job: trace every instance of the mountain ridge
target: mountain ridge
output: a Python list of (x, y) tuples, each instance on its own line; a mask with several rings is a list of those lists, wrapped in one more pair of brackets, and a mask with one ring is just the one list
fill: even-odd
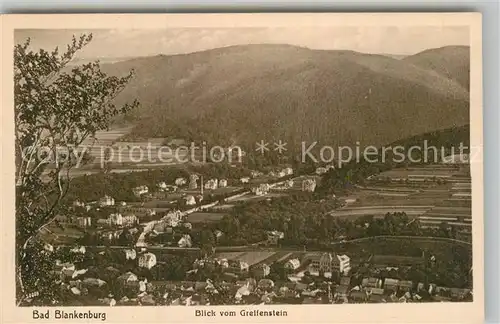
[(378, 54), (365, 54), (352, 51), (313, 50), (291, 45), (253, 44), (231, 46), (195, 53), (136, 58), (128, 61), (102, 65), (104, 71), (120, 76), (134, 68), (137, 77), (118, 98), (118, 102), (138, 98), (142, 105), (128, 120), (137, 124), (130, 138), (163, 137), (181, 137), (212, 142), (235, 142), (252, 143), (257, 140), (279, 138), (290, 141), (315, 140), (330, 142), (339, 145), (363, 141), (375, 145), (392, 142), (400, 138), (438, 129), (468, 124), (469, 113), (468, 92), (456, 79), (445, 76), (434, 69), (427, 69), (407, 58), (399, 60)]

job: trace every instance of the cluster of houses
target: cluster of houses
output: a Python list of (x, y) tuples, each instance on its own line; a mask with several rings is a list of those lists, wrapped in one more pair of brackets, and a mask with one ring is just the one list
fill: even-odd
[(271, 188), (272, 187), (268, 184), (266, 182), (255, 187), (251, 187), (253, 188), (251, 189), (252, 193), (258, 196), (260, 196), (268, 194)]
[(204, 188), (210, 190), (214, 190), (218, 188), (223, 188), (227, 187), (228, 183), (229, 182), (225, 179), (219, 179), (221, 180), (215, 179), (210, 179), (204, 184)]
[[(472, 299), (472, 291), (468, 289), (448, 288), (435, 285), (392, 278), (365, 277), (361, 278), (351, 272), (350, 260), (349, 256), (332, 253), (311, 253), (304, 254), (302, 260), (294, 256), (283, 263), (289, 280), (274, 280), (269, 278), (272, 263), (260, 262), (252, 265), (236, 256), (231, 258), (206, 258), (196, 260), (188, 273), (194, 272), (210, 264), (216, 264), (224, 268), (224, 276), (217, 282), (212, 282), (209, 278), (204, 281), (149, 281), (128, 270), (121, 274), (119, 270), (110, 266), (98, 272), (87, 269), (77, 269), (74, 264), (56, 261), (54, 271), (60, 278), (62, 288), (75, 295), (86, 295), (96, 291), (105, 291), (109, 286), (107, 280), (115, 280), (114, 287), (119, 287), (122, 292), (120, 299), (115, 300), (112, 294), (100, 300), (103, 304), (116, 305), (183, 305), (188, 306), (218, 304), (321, 304), (344, 303), (380, 303), (438, 301), (459, 301)], [(124, 260), (136, 263), (137, 267), (153, 271), (160, 262), (154, 253), (132, 249), (123, 249)], [(329, 279), (328, 272), (336, 272), (341, 276), (334, 280)], [(73, 253), (86, 254), (85, 247), (72, 249)], [(296, 276), (303, 271), (310, 272), (309, 276)], [(314, 275), (323, 272), (323, 276)]]
[[(294, 173), (293, 168), (289, 167), (285, 167), (285, 168), (278, 170), (272, 170), (266, 174), (268, 175), (266, 176), (273, 178), (281, 178), (293, 175)], [(243, 177), (239, 180), (242, 184), (249, 183), (251, 178), (253, 178), (253, 179), (265, 176), (266, 175), (262, 172), (254, 170), (250, 172), (250, 177)]]
[(139, 224), (139, 220), (137, 216), (133, 214), (129, 214), (124, 216), (120, 213), (111, 213), (108, 218), (104, 219), (99, 219), (98, 218), (97, 223), (102, 225), (120, 227), (133, 227)]

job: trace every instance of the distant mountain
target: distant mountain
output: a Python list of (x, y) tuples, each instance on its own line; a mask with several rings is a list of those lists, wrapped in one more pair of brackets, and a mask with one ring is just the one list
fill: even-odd
[(469, 120), (469, 94), (456, 80), (422, 67), (413, 60), (400, 60), (381, 55), (363, 54), (351, 51), (312, 50), (288, 45), (247, 45), (227, 47), (189, 54), (140, 58), (102, 66), (104, 71), (121, 76), (133, 68), (137, 76), (118, 98), (118, 102), (138, 98), (142, 106), (126, 118), (136, 125), (130, 137), (137, 138), (169, 136), (220, 144), (231, 143), (254, 145), (255, 141), (281, 139), (289, 142), (314, 141), (329, 145), (352, 145), (358, 141), (363, 145), (380, 145), (413, 135), (467, 124)]
[(468, 90), (470, 85), (470, 46), (448, 46), (434, 49), (430, 49), (408, 57), (404, 58), (404, 61), (426, 69), (432, 70), (448, 78), (455, 80)]

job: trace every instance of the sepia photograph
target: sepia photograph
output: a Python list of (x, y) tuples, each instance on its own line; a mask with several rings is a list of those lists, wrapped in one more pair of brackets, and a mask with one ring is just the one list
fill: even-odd
[(103, 24), (77, 23), (28, 24), (12, 28), (12, 46), (1, 46), (9, 62), (11, 90), (4, 82), (2, 93), (11, 92), (10, 120), (2, 114), (2, 123), (9, 123), (12, 141), (12, 183), (2, 182), (3, 189), (12, 191), (12, 213), (2, 217), (2, 226), (12, 228), (12, 259), (8, 259), (16, 308), (34, 320), (109, 321), (105, 307), (122, 306), (120, 312), (140, 306), (193, 306), (185, 320), (205, 318), (266, 319), (291, 316), (290, 309), (304, 312), (303, 305), (321, 305), (339, 313), (349, 305), (359, 312), (363, 304), (392, 304), (384, 313), (403, 304), (435, 305), (464, 307), (482, 301), (482, 135), (480, 15), (447, 16), (436, 14), (427, 23), (426, 14), (385, 16), (354, 14), (335, 21), (310, 14), (301, 25), (299, 14), (289, 16), (285, 23), (238, 24), (239, 14), (228, 14), (221, 20), (193, 15), (194, 23), (140, 25), (153, 18), (139, 14), (129, 26), (124, 19), (99, 17)]

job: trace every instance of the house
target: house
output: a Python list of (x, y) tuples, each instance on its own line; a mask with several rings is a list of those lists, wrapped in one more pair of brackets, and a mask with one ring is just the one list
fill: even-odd
[(311, 254), (307, 257), (310, 261), (309, 268), (309, 272), (318, 274), (320, 272), (332, 272), (335, 268), (335, 263), (336, 258), (333, 257), (332, 253), (326, 253), (326, 252), (321, 254), (313, 253), (315, 254)]
[(279, 241), (279, 240), (284, 238), (284, 233), (279, 231), (273, 230), (275, 231), (271, 231), (267, 232), (267, 244), (272, 245), (277, 245)]
[(140, 256), (138, 262), (139, 267), (150, 269), (155, 266), (157, 261), (156, 259), (156, 255), (152, 253), (148, 252)]
[(223, 232), (219, 230), (215, 230), (214, 233), (214, 235), (217, 241), (219, 239), (225, 234)]
[(127, 273), (120, 275), (122, 276), (117, 277), (117, 281), (123, 284), (127, 284), (131, 283), (138, 282), (138, 277), (134, 274), (131, 272), (127, 272)]
[(122, 225), (125, 226), (132, 226), (137, 225), (139, 221), (137, 217), (138, 216), (136, 216), (132, 214), (128, 214), (130, 215), (123, 216), (122, 219)]
[(184, 197), (184, 198), (186, 205), (196, 205), (196, 200), (194, 196), (192, 195), (188, 195)]
[(167, 184), (164, 182), (159, 182), (157, 185), (158, 190), (163, 191), (167, 189)]
[(226, 179), (222, 179), (220, 180), (219, 181), (219, 188), (223, 188), (227, 187), (228, 183)]
[[(86, 253), (86, 249), (85, 246), (79, 246), (81, 247), (76, 247), (71, 249), (70, 252), (80, 254), (84, 254)], [(53, 247), (52, 246), (51, 251), (53, 251)]]
[(249, 183), (250, 179), (251, 178), (245, 177), (244, 177), (240, 179), (240, 182), (243, 183)]
[(105, 195), (105, 196), (99, 199), (98, 203), (100, 207), (113, 206), (115, 205), (115, 199), (107, 195)]
[[(162, 233), (157, 229), (160, 228), (160, 224), (161, 225), (163, 229), (169, 227), (177, 227), (179, 223), (179, 221), (177, 218), (171, 217), (164, 217), (161, 223), (157, 224), (159, 226), (154, 230), (158, 233)], [(161, 232), (165, 232), (164, 230)]]
[(139, 186), (132, 189), (135, 196), (138, 197), (142, 196), (143, 195), (148, 193), (149, 192), (149, 188), (147, 186), (143, 185), (141, 186)]
[(123, 218), (122, 214), (118, 213), (113, 213), (109, 215), (109, 224), (111, 225), (118, 226), (122, 226), (123, 224)]
[(78, 199), (73, 202), (73, 207), (85, 207), (85, 203), (81, 201)]
[(258, 186), (251, 189), (254, 194), (258, 196), (260, 196), (268, 194), (269, 190), (270, 190), (270, 186), (266, 183), (265, 184), (261, 184)]
[(124, 251), (126, 259), (129, 260), (135, 260), (137, 255), (137, 254), (136, 250), (132, 249), (125, 249)]
[(256, 178), (262, 176), (263, 174), (262, 172), (253, 170), (253, 171), (250, 172), (250, 176), (253, 178)]
[(281, 171), (279, 171), (277, 175), (279, 178), (282, 178), (286, 176), (287, 175), (285, 171), (283, 170)]
[(390, 290), (394, 292), (397, 292), (399, 283), (399, 279), (387, 278), (384, 281), (384, 289), (386, 290)]
[(199, 176), (195, 174), (191, 174), (193, 175), (190, 175), (189, 188), (190, 189), (192, 190), (197, 189), (198, 185), (197, 186), (197, 181), (199, 178)]
[(290, 270), (295, 270), (299, 268), (301, 264), (299, 260), (297, 259), (290, 259), (284, 264), (284, 268)]
[(293, 175), (294, 172), (292, 168), (290, 167), (286, 167), (288, 168), (283, 169), (283, 173), (284, 172), (286, 176)]
[(237, 274), (248, 273), (249, 269), (249, 267), (248, 263), (240, 260), (227, 260), (228, 264), (227, 271), (230, 272)]
[(345, 275), (346, 275), (350, 272), (351, 268), (350, 263), (350, 258), (346, 255), (337, 255), (338, 262), (339, 268), (339, 272)]
[(204, 184), (204, 188), (210, 190), (214, 190), (218, 188), (218, 180), (216, 179), (210, 179)]
[(307, 179), (302, 182), (302, 191), (310, 192), (314, 192), (316, 187), (316, 180), (314, 179)]
[(91, 226), (92, 224), (92, 218), (90, 217), (76, 217), (75, 220), (76, 226), (83, 228), (87, 228)]
[(180, 186), (179, 187), (184, 185), (188, 182), (187, 181), (185, 178), (176, 178), (175, 182), (174, 182), (176, 186)]
[(183, 235), (182, 237), (178, 242), (178, 246), (182, 248), (188, 248), (192, 247), (192, 243), (190, 235), (186, 234), (187, 235)]
[(248, 286), (246, 285), (242, 285), (237, 291), (235, 295), (235, 299), (240, 300), (243, 296), (247, 296), (250, 295), (251, 292)]

